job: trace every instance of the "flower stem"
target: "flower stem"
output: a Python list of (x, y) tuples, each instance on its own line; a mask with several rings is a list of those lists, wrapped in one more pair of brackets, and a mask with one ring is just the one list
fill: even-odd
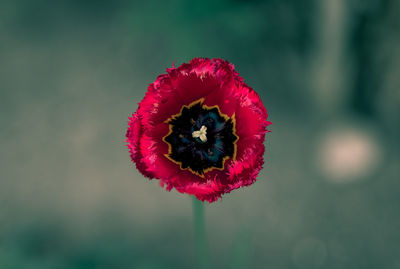
[(210, 268), (209, 264), (208, 247), (205, 228), (204, 207), (203, 202), (199, 201), (194, 195), (192, 205), (193, 209), (194, 229), (195, 233), (196, 251), (196, 255), (197, 269), (206, 269)]

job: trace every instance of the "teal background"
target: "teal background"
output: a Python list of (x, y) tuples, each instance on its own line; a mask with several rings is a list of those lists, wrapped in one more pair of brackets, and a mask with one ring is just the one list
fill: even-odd
[(224, 196), (222, 201), (206, 205), (205, 213), (212, 268), (400, 268), (399, 125), (400, 83), (400, 2), (395, 0), (309, 0), (141, 1), (48, 1), (3, 1), (0, 8), (0, 269), (194, 268), (195, 248), (190, 197), (161, 189), (156, 180), (148, 181), (132, 166), (124, 141), (128, 117), (135, 111), (149, 84), (175, 62), (176, 67), (194, 57), (220, 57), (232, 62), (243, 77), (260, 95), (273, 123), (266, 138), (265, 166), (255, 184)]

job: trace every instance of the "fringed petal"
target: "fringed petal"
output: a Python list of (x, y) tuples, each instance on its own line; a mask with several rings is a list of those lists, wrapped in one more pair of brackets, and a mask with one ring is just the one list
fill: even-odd
[[(194, 195), (201, 201), (215, 202), (224, 194), (241, 187), (250, 185), (255, 182), (259, 172), (263, 167), (264, 141), (267, 128), (270, 123), (267, 119), (268, 115), (258, 94), (246, 84), (229, 62), (219, 59), (196, 58), (187, 63), (180, 66), (167, 69), (167, 74), (159, 75), (155, 82), (149, 85), (146, 95), (140, 103), (137, 111), (129, 120), (129, 126), (126, 134), (128, 146), (132, 160), (136, 165), (137, 169), (148, 178), (158, 178), (161, 186), (170, 191), (173, 187), (179, 192)], [(234, 158), (225, 159), (223, 169), (212, 169), (201, 176), (181, 167), (180, 164), (168, 158), (169, 146), (164, 139), (170, 133), (169, 120), (180, 112), (182, 107), (198, 100), (202, 100), (202, 105), (209, 107), (217, 106), (220, 112), (233, 120), (235, 133), (238, 138), (235, 144), (236, 150)]]

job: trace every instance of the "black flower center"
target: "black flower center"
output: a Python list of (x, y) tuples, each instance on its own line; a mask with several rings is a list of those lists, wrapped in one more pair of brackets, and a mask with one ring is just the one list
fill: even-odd
[(235, 135), (234, 128), (234, 123), (231, 118), (221, 114), (217, 106), (211, 108), (203, 105), (201, 100), (188, 106), (184, 106), (179, 114), (173, 116), (167, 121), (170, 125), (170, 133), (164, 137), (164, 141), (169, 144), (169, 153), (167, 157), (180, 165), (182, 169), (188, 168), (193, 172), (200, 175), (214, 168), (223, 169), (225, 159), (234, 156), (236, 148), (235, 141), (239, 138)]

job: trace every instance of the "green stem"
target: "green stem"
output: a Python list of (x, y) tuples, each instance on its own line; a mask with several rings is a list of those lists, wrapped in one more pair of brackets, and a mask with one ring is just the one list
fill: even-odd
[(210, 268), (209, 263), (208, 250), (208, 246), (205, 227), (204, 209), (203, 202), (199, 201), (194, 195), (193, 198), (193, 204), (192, 202), (193, 210), (194, 228), (195, 232), (196, 252), (196, 260), (198, 269), (206, 269)]

